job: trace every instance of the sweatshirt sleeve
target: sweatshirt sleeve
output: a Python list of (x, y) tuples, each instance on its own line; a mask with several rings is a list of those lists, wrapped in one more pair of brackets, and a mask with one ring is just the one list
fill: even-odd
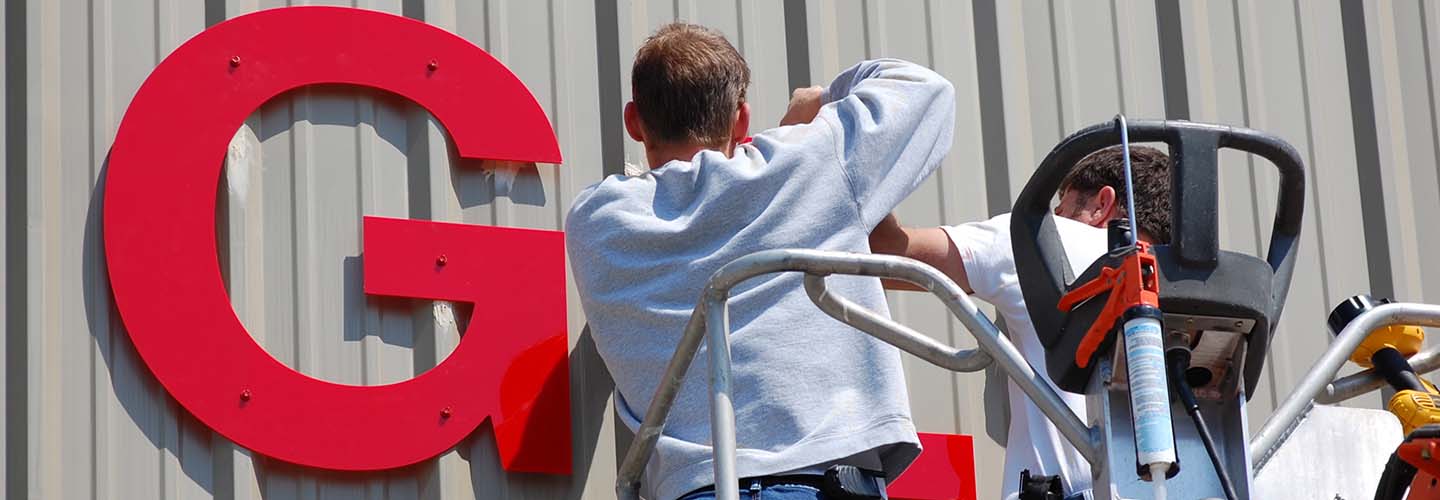
[(861, 62), (840, 74), (827, 89), (823, 106), (817, 118), (829, 124), (834, 130), (836, 153), (865, 226), (872, 227), (913, 191), (936, 169), (951, 146), (955, 115), (954, 91), (951, 83), (930, 69), (912, 63), (891, 58)]

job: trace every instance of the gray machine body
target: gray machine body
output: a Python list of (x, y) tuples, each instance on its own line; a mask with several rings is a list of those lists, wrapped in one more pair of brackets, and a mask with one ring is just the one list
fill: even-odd
[(1401, 427), (1394, 415), (1382, 410), (1316, 405), (1294, 429), (1285, 442), (1254, 474), (1252, 499), (1373, 499), (1388, 457), (1403, 440)]
[[(1123, 360), (1102, 360), (1087, 394), (1088, 412), (1087, 423), (1099, 432), (1101, 451), (1107, 458), (1104, 464), (1092, 466), (1095, 498), (1150, 499), (1153, 495), (1153, 485), (1136, 474), (1136, 456), (1134, 438), (1134, 423), (1127, 389), (1123, 384)], [(1243, 394), (1237, 392), (1222, 400), (1201, 400), (1201, 411), (1217, 441), (1217, 446), (1238, 495), (1242, 498), (1283, 498), (1252, 495), (1254, 488), (1249, 466), (1247, 421)], [(1172, 402), (1171, 411), (1173, 417), (1179, 472), (1166, 481), (1166, 487), (1172, 498), (1224, 498), (1224, 493), (1204, 447), (1184, 408)]]

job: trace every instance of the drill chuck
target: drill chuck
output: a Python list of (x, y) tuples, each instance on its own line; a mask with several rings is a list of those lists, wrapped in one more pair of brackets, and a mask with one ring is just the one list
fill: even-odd
[[(1350, 360), (1363, 367), (1372, 368), (1396, 390), (1414, 390), (1423, 392), (1427, 390), (1408, 362), (1407, 357), (1419, 351), (1424, 339), (1424, 331), (1418, 327), (1407, 325), (1392, 325), (1367, 333), (1367, 337), (1357, 348)], [(1381, 305), (1390, 303), (1390, 299), (1376, 299), (1364, 294), (1351, 297), (1334, 308), (1328, 318), (1328, 325), (1336, 336), (1357, 317)]]

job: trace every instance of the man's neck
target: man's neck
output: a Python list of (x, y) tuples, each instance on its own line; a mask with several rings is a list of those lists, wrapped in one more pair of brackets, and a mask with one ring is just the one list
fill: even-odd
[(729, 158), (733, 152), (733, 145), (727, 143), (723, 148), (694, 144), (678, 144), (674, 145), (666, 144), (646, 148), (647, 161), (651, 169), (659, 168), (672, 160), (689, 161), (702, 150), (713, 150), (721, 152)]

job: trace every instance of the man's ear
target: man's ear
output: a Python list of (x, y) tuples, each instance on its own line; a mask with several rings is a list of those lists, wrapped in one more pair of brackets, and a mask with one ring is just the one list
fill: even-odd
[(629, 136), (634, 140), (638, 142), (644, 143), (644, 128), (635, 103), (632, 101), (625, 104), (623, 115), (625, 128)]
[(1123, 208), (1118, 205), (1118, 196), (1116, 190), (1110, 186), (1103, 186), (1097, 192), (1094, 199), (1094, 204), (1097, 210), (1101, 212), (1098, 219), (1101, 223), (1102, 228), (1110, 219), (1119, 218), (1123, 213), (1119, 211)]
[(737, 111), (737, 117), (731, 131), (730, 137), (732, 144), (737, 144), (742, 140), (749, 135), (748, 130), (751, 117), (751, 109), (748, 102), (741, 102)]

